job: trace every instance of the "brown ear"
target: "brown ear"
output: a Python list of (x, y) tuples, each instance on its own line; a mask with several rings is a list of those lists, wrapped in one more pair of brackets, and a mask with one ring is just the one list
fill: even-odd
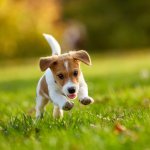
[(41, 71), (44, 71), (48, 68), (56, 61), (56, 57), (54, 56), (50, 56), (52, 57), (41, 57), (40, 60), (39, 64)]
[(80, 50), (78, 51), (74, 51), (70, 52), (70, 53), (74, 59), (80, 60), (82, 62), (88, 65), (92, 65), (91, 62), (91, 60), (89, 54), (84, 50)]

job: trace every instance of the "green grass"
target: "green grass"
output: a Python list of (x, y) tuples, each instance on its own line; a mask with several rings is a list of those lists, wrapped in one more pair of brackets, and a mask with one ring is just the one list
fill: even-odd
[[(150, 150), (150, 141), (149, 143), (150, 135), (150, 53), (140, 55), (139, 53), (137, 56), (133, 54), (129, 56), (128, 55), (122, 56), (121, 55), (115, 56), (92, 56), (93, 66), (89, 67), (82, 65), (83, 72), (89, 86), (89, 93), (95, 100), (94, 104), (87, 106), (82, 106), (76, 99), (74, 108), (70, 112), (65, 112), (63, 120), (54, 120), (52, 117), (52, 105), (48, 104), (44, 119), (37, 121), (36, 120), (33, 113), (30, 117), (27, 112), (35, 106), (35, 90), (38, 79), (42, 74), (39, 69), (37, 59), (33, 60), (19, 61), (15, 63), (12, 61), (1, 63), (0, 70), (0, 145), (0, 149), (10, 150), (11, 149), (18, 150), (31, 149), (40, 150), (45, 149), (78, 150), (115, 149), (139, 149)], [(115, 130), (117, 122), (127, 129), (120, 132)]]

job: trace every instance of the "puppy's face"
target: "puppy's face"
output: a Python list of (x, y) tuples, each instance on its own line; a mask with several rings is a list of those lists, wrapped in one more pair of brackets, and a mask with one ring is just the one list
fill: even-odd
[(42, 71), (47, 70), (45, 69), (50, 68), (53, 74), (55, 81), (55, 82), (58, 86), (62, 94), (72, 99), (76, 98), (79, 88), (79, 78), (81, 73), (80, 68), (80, 61), (84, 62), (86, 64), (91, 65), (90, 57), (89, 57), (88, 53), (82, 50), (80, 51), (75, 51), (71, 52), (61, 55), (57, 56), (57, 55), (49, 57), (41, 58), (40, 61), (40, 67)]

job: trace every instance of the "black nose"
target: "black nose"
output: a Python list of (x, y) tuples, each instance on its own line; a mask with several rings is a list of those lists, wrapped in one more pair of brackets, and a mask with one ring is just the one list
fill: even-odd
[(70, 87), (69, 89), (68, 87), (68, 92), (71, 94), (75, 93), (75, 88), (74, 87)]

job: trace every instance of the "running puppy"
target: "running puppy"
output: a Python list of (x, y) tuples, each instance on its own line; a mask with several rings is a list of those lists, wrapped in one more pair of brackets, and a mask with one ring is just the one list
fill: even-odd
[(36, 103), (36, 117), (38, 118), (43, 116), (44, 108), (46, 104), (50, 101), (52, 101), (54, 105), (53, 116), (54, 118), (58, 118), (63, 117), (63, 110), (70, 110), (74, 106), (73, 102), (69, 101), (69, 99), (74, 99), (78, 96), (79, 100), (83, 105), (87, 105), (94, 102), (92, 98), (88, 96), (88, 88), (83, 76), (83, 75), (80, 69), (80, 62), (82, 62), (88, 65), (91, 65), (91, 62), (90, 57), (87, 52), (83, 50), (75, 51), (71, 51), (67, 53), (63, 54), (61, 54), (61, 49), (57, 41), (52, 36), (47, 34), (43, 34), (45, 38), (48, 42), (51, 47), (52, 51), (52, 56), (40, 58), (39, 66), (40, 66), (41, 71), (45, 71), (44, 75), (41, 77), (38, 83), (36, 94), (37, 92)]

